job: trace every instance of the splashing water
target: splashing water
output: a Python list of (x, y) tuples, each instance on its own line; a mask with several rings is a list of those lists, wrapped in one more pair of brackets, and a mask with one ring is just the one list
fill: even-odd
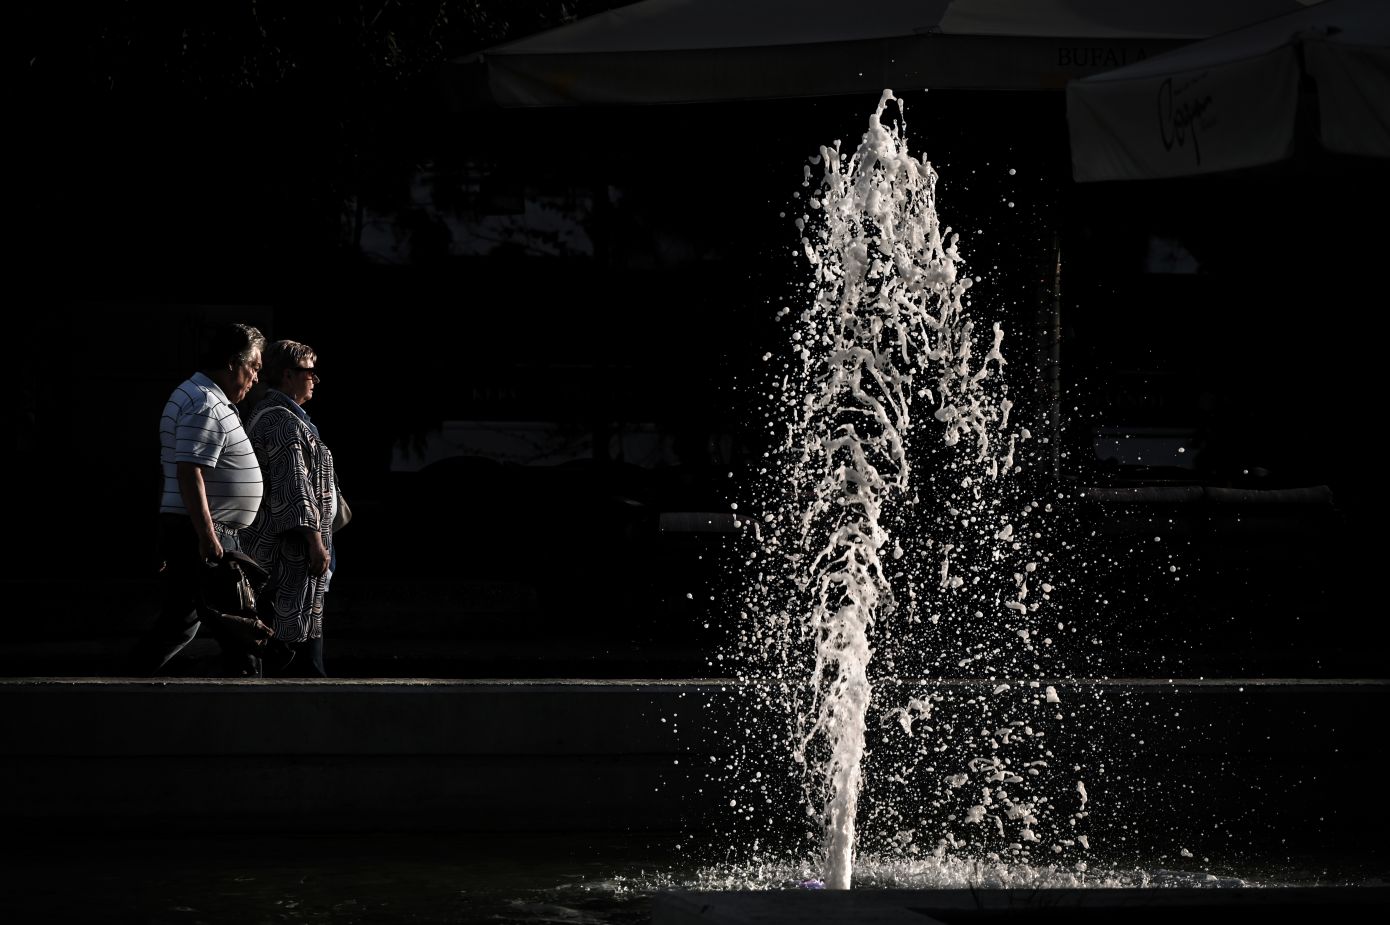
[[(1001, 668), (990, 665), (989, 686), (968, 700), (988, 729), (968, 723), (933, 725), (932, 711), (945, 697), (925, 682), (904, 680), (939, 665), (908, 629), (961, 619), (964, 612), (983, 619), (986, 609), (1016, 642), (1016, 654), (982, 647), (957, 660), (957, 668), (994, 661), (1016, 674), (1037, 653), (1026, 623), (1039, 608), (1029, 584), (1042, 582), (1026, 535), (1013, 524), (1037, 505), (1006, 506), (1017, 499), (1001, 486), (1022, 466), (1014, 459), (1020, 436), (1009, 432), (1011, 403), (1004, 380), (1001, 324), (993, 323), (992, 337), (980, 343), (968, 311), (972, 279), (965, 272), (957, 236), (936, 214), (936, 172), (904, 145), (901, 102), (885, 90), (860, 144), (851, 154), (836, 142), (808, 161), (803, 188), (822, 174), (796, 222), (810, 274), (807, 305), (791, 317), (792, 358), (774, 390), (777, 409), (768, 424), (786, 431), (763, 473), (787, 473), (764, 486), (763, 516), (752, 524), (758, 548), (748, 558), (758, 568), (740, 615), (745, 618), (738, 649), (767, 705), (783, 704), (794, 719), (788, 742), (800, 771), (807, 812), (821, 831), (823, 878), (827, 888), (849, 888), (864, 790), (872, 714), (883, 719), (898, 741), (882, 744), (890, 779), (903, 786), (913, 774), (929, 774), (932, 805), (947, 824), (967, 827), (992, 822), (1005, 851), (1026, 859), (1026, 845), (1041, 840), (1035, 832), (1042, 802), (1009, 790), (1030, 787), (1046, 765), (1029, 719), (999, 718), (1010, 710), (998, 700), (1014, 689), (1012, 707), (1049, 711), (1057, 699), (1049, 687), (1046, 698), (1036, 682), (994, 683)], [(889, 840), (901, 850), (916, 837), (904, 810), (886, 799), (875, 811), (883, 823), (901, 825)], [(948, 812), (973, 778), (981, 785), (959, 813)], [(936, 840), (935, 855), (961, 843), (951, 830)], [(985, 742), (959, 742), (966, 724)], [(940, 752), (952, 751), (957, 767), (941, 768)], [(897, 122), (884, 122), (891, 101), (900, 113)], [(1031, 762), (1009, 749), (1033, 747)]]

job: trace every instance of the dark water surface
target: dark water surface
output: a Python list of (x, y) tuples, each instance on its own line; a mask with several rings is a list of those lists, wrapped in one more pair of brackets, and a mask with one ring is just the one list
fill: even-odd
[[(680, 839), (667, 835), (414, 833), (373, 835), (149, 836), (75, 835), (9, 838), (0, 854), (0, 921), (6, 925), (57, 922), (241, 925), (272, 923), (563, 923), (570, 925), (634, 925), (651, 922), (651, 894), (662, 889), (784, 888), (789, 868), (776, 864), (733, 872), (702, 867), (680, 848)], [(1292, 857), (1233, 866), (1213, 857), (1204, 869), (1135, 871), (1149, 886), (1326, 885), (1386, 885), (1387, 866), (1384, 854), (1343, 857)], [(925, 885), (901, 881), (888, 870), (884, 878), (855, 879), (861, 886), (904, 887)]]
[(650, 891), (633, 887), (658, 868), (672, 868), (675, 841), (647, 837), (466, 834), (160, 838), (77, 837), (7, 845), (0, 880), (0, 919), (10, 925), (33, 922), (106, 922), (253, 925), (260, 923), (413, 923), (418, 922), (641, 923), (650, 921)]

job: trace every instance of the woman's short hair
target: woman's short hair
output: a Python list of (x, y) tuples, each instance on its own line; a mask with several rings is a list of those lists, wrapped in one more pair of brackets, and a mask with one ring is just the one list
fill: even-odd
[(277, 340), (266, 349), (263, 355), (263, 363), (260, 379), (270, 388), (279, 388), (283, 374), (287, 370), (300, 366), (305, 359), (316, 361), (316, 354), (313, 348), (306, 344), (290, 340)]

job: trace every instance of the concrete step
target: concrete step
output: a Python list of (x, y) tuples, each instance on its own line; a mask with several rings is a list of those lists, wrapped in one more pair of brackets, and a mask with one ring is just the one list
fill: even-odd
[[(729, 792), (709, 772), (758, 748), (790, 771), (777, 728), (751, 736), (733, 732), (750, 722), (750, 690), (731, 679), (308, 681), (105, 680), (0, 678), (0, 814), (9, 830), (264, 832), (461, 829), (508, 831), (698, 830), (725, 824)], [(1381, 852), (1390, 809), (1372, 785), (1390, 757), (1378, 720), (1390, 707), (1390, 682), (1369, 680), (1058, 680), (1052, 682), (1073, 718), (1049, 735), (1050, 763), (1070, 782), (1073, 766), (1087, 769), (1092, 842), (1138, 852), (1151, 842), (1176, 852), (1176, 840), (1194, 851), (1245, 844)], [(933, 720), (949, 724), (955, 712), (977, 717), (976, 699), (994, 689), (992, 679), (965, 679), (934, 684), (944, 698)], [(794, 820), (800, 791), (790, 776), (769, 791), (785, 804), (768, 814)]]

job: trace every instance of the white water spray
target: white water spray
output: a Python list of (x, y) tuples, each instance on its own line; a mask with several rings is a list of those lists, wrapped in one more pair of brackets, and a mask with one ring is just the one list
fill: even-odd
[[(936, 437), (965, 455), (974, 479), (994, 479), (1012, 467), (1013, 442), (996, 436), (1007, 424), (1010, 402), (986, 383), (1002, 371), (1002, 328), (995, 323), (992, 342), (979, 356), (963, 299), (972, 282), (961, 270), (956, 235), (939, 224), (935, 206), (935, 171), (907, 153), (899, 123), (884, 125), (884, 109), (896, 98), (885, 90), (860, 145), (851, 155), (824, 145), (806, 170), (819, 165), (823, 175), (797, 224), (812, 274), (810, 303), (802, 310), (792, 335), (802, 374), (783, 400), (795, 409), (785, 448), (793, 458), (790, 497), (805, 500), (784, 549), (804, 608), (803, 639), (814, 647), (810, 679), (797, 712), (795, 758), (807, 772), (808, 795), (824, 828), (825, 884), (831, 888), (849, 888), (853, 866), (867, 714), (873, 693), (869, 673), (875, 627), (899, 609), (882, 554), (904, 555), (889, 526), (915, 504), (909, 456), (915, 402), (928, 404)], [(950, 546), (942, 550), (942, 583), (947, 586)]]

